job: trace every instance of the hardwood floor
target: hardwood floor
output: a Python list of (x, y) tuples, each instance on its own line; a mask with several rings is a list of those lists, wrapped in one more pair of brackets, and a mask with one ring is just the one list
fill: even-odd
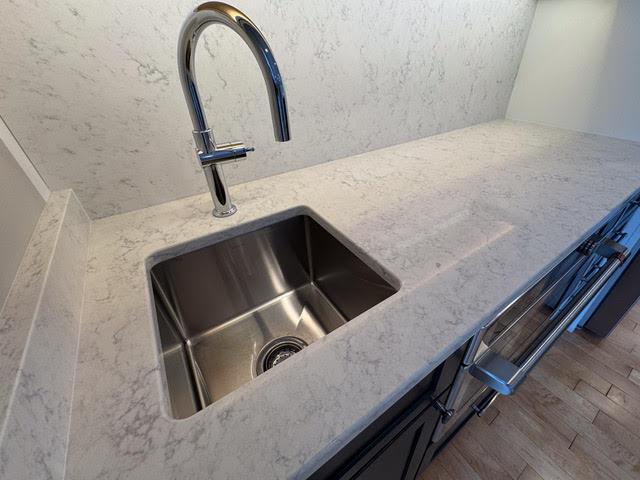
[(640, 304), (636, 304), (608, 339), (600, 339), (585, 332), (566, 333), (539, 364), (513, 397), (500, 397), (483, 418), (474, 417), (418, 479), (423, 480), (441, 479), (446, 480), (555, 480), (570, 479), (617, 480), (640, 479)]

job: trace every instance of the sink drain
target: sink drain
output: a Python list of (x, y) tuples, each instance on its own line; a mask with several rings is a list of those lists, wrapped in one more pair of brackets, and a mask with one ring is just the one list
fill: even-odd
[(267, 343), (261, 350), (258, 355), (256, 363), (256, 373), (259, 375), (276, 365), (281, 363), (306, 347), (307, 343), (298, 337), (290, 336), (285, 336), (273, 340)]

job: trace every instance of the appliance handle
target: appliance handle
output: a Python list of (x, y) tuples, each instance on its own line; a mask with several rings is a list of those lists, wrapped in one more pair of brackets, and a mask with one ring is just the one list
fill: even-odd
[(512, 395), (519, 385), (542, 357), (550, 348), (614, 273), (625, 261), (628, 250), (623, 252), (614, 252), (600, 271), (588, 284), (583, 295), (575, 299), (565, 308), (566, 312), (546, 337), (540, 341), (525, 360), (516, 365), (499, 354), (491, 350), (485, 352), (472, 364), (467, 368), (470, 374), (502, 395)]

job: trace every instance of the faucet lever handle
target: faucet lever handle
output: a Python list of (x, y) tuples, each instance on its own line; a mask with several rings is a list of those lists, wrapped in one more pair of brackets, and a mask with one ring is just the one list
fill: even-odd
[(203, 168), (204, 167), (214, 164), (223, 164), (236, 162), (242, 159), (246, 158), (246, 153), (255, 151), (254, 147), (247, 147), (241, 142), (232, 142), (216, 145), (212, 152), (206, 153), (198, 152), (198, 157)]

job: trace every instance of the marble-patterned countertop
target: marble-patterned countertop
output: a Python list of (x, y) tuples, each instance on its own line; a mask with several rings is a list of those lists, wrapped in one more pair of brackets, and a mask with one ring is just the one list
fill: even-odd
[[(640, 187), (640, 144), (509, 121), (496, 121), (232, 187), (231, 193), (240, 211), (228, 219), (212, 218), (210, 197), (205, 194), (99, 220), (92, 227), (66, 470), (67, 479), (266, 479), (303, 478), (315, 470), (482, 326), (495, 312), (560, 255), (568, 251), (608, 213)], [(175, 420), (169, 417), (163, 386), (147, 272), (150, 257), (169, 248), (173, 254), (208, 244), (244, 229), (249, 221), (271, 222), (297, 208), (309, 208), (402, 282), (398, 293), (307, 348), (276, 369), (266, 373), (186, 420)]]

